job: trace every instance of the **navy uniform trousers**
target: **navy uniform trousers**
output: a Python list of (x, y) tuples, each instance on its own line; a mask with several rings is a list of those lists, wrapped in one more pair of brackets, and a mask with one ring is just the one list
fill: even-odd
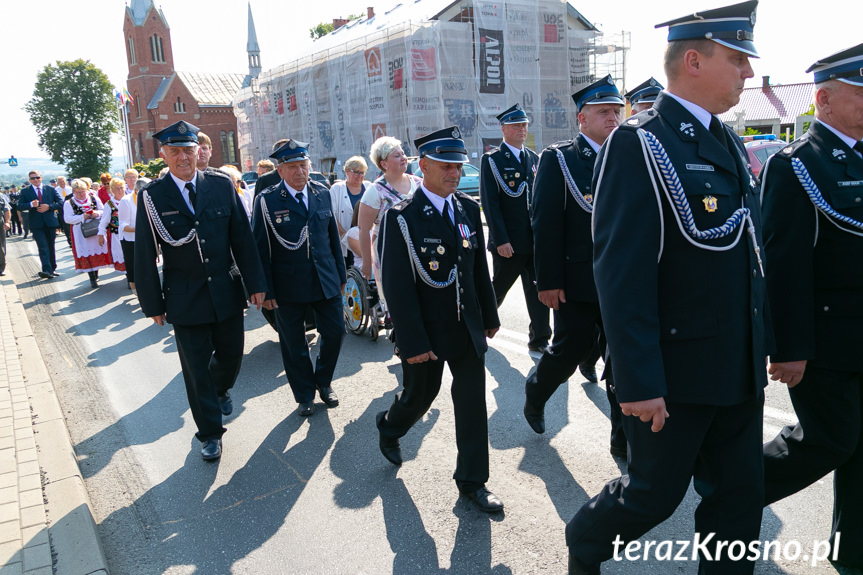
[(193, 325), (173, 324), (186, 390), (192, 414), (198, 429), (196, 436), (201, 442), (211, 439), (219, 439), (226, 430), (222, 424), (222, 416), (217, 398), (232, 388), (240, 371), (242, 361), (244, 344), (244, 313), (240, 311), (225, 319), (209, 323)]
[(377, 422), (381, 435), (400, 439), (427, 412), (440, 390), (444, 363), (448, 365), (453, 378), (451, 392), (454, 409), (458, 457), (454, 476), (457, 486), (464, 490), (474, 490), (483, 486), (489, 479), (488, 433), (485, 393), (485, 371), (484, 356), (477, 355), (466, 328), (451, 336), (457, 340), (463, 340), (464, 353), (460, 356), (446, 360), (429, 361), (418, 364), (409, 364), (402, 358), (403, 390), (396, 397), (388, 411), (378, 414)]

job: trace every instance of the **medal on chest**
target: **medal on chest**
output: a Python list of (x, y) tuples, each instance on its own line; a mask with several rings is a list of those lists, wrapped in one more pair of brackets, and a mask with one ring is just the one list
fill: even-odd
[(705, 196), (703, 199), (704, 206), (706, 211), (710, 213), (716, 212), (718, 207), (718, 201), (716, 197), (710, 196)]

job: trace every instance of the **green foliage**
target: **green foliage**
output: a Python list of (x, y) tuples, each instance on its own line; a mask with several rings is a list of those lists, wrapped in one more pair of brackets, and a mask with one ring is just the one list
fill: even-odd
[[(809, 115), (814, 116), (815, 112), (815, 105), (813, 101), (808, 110), (802, 115)], [(804, 122), (802, 128), (803, 133), (807, 132), (812, 122)], [(801, 136), (796, 136), (799, 137)]]
[(314, 27), (309, 29), (311, 39), (315, 40), (333, 31), (334, 27), (332, 23), (320, 23)]
[[(309, 29), (311, 39), (316, 40), (325, 35), (333, 31), (334, 29), (332, 22), (328, 23), (323, 22)], [(364, 14), (357, 14), (355, 15), (350, 15), (346, 20), (351, 21), (361, 18)]]
[(160, 171), (167, 166), (167, 165), (162, 158), (157, 158), (146, 164), (137, 163), (132, 167), (137, 170), (141, 176), (144, 176), (152, 179), (158, 177)]
[(746, 127), (743, 136), (757, 135), (761, 135), (763, 133), (762, 132), (754, 128), (750, 127)]
[(111, 134), (118, 131), (119, 125), (112, 85), (105, 74), (88, 61), (80, 59), (46, 66), (38, 75), (32, 98), (24, 107), (37, 131), (41, 148), (50, 154), (52, 161), (66, 165), (68, 173), (74, 177), (96, 177), (110, 168), (111, 145)]

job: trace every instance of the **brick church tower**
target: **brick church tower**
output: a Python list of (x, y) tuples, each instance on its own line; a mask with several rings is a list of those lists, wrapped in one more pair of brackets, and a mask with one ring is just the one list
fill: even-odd
[(226, 164), (238, 164), (236, 117), (233, 113), (231, 101), (250, 75), (225, 73), (216, 74), (175, 71), (169, 26), (162, 10), (154, 6), (152, 0), (131, 0), (131, 4), (126, 7), (123, 27), (128, 68), (127, 89), (133, 100), (127, 107), (133, 162), (147, 162), (159, 156), (159, 147), (152, 134), (180, 120), (184, 120), (197, 126), (211, 138), (213, 150), (210, 165), (216, 167)]

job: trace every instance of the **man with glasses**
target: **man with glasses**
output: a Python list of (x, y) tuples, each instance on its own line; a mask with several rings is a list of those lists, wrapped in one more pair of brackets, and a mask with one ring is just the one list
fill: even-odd
[(62, 209), (62, 200), (55, 188), (49, 185), (43, 185), (41, 175), (38, 171), (32, 171), (28, 173), (30, 183), (21, 192), (19, 200), (19, 211), (28, 211), (29, 227), (37, 244), (42, 269), (38, 274), (40, 278), (49, 279), (57, 276), (56, 270), (55, 243), (56, 234), (59, 223), (56, 211)]

